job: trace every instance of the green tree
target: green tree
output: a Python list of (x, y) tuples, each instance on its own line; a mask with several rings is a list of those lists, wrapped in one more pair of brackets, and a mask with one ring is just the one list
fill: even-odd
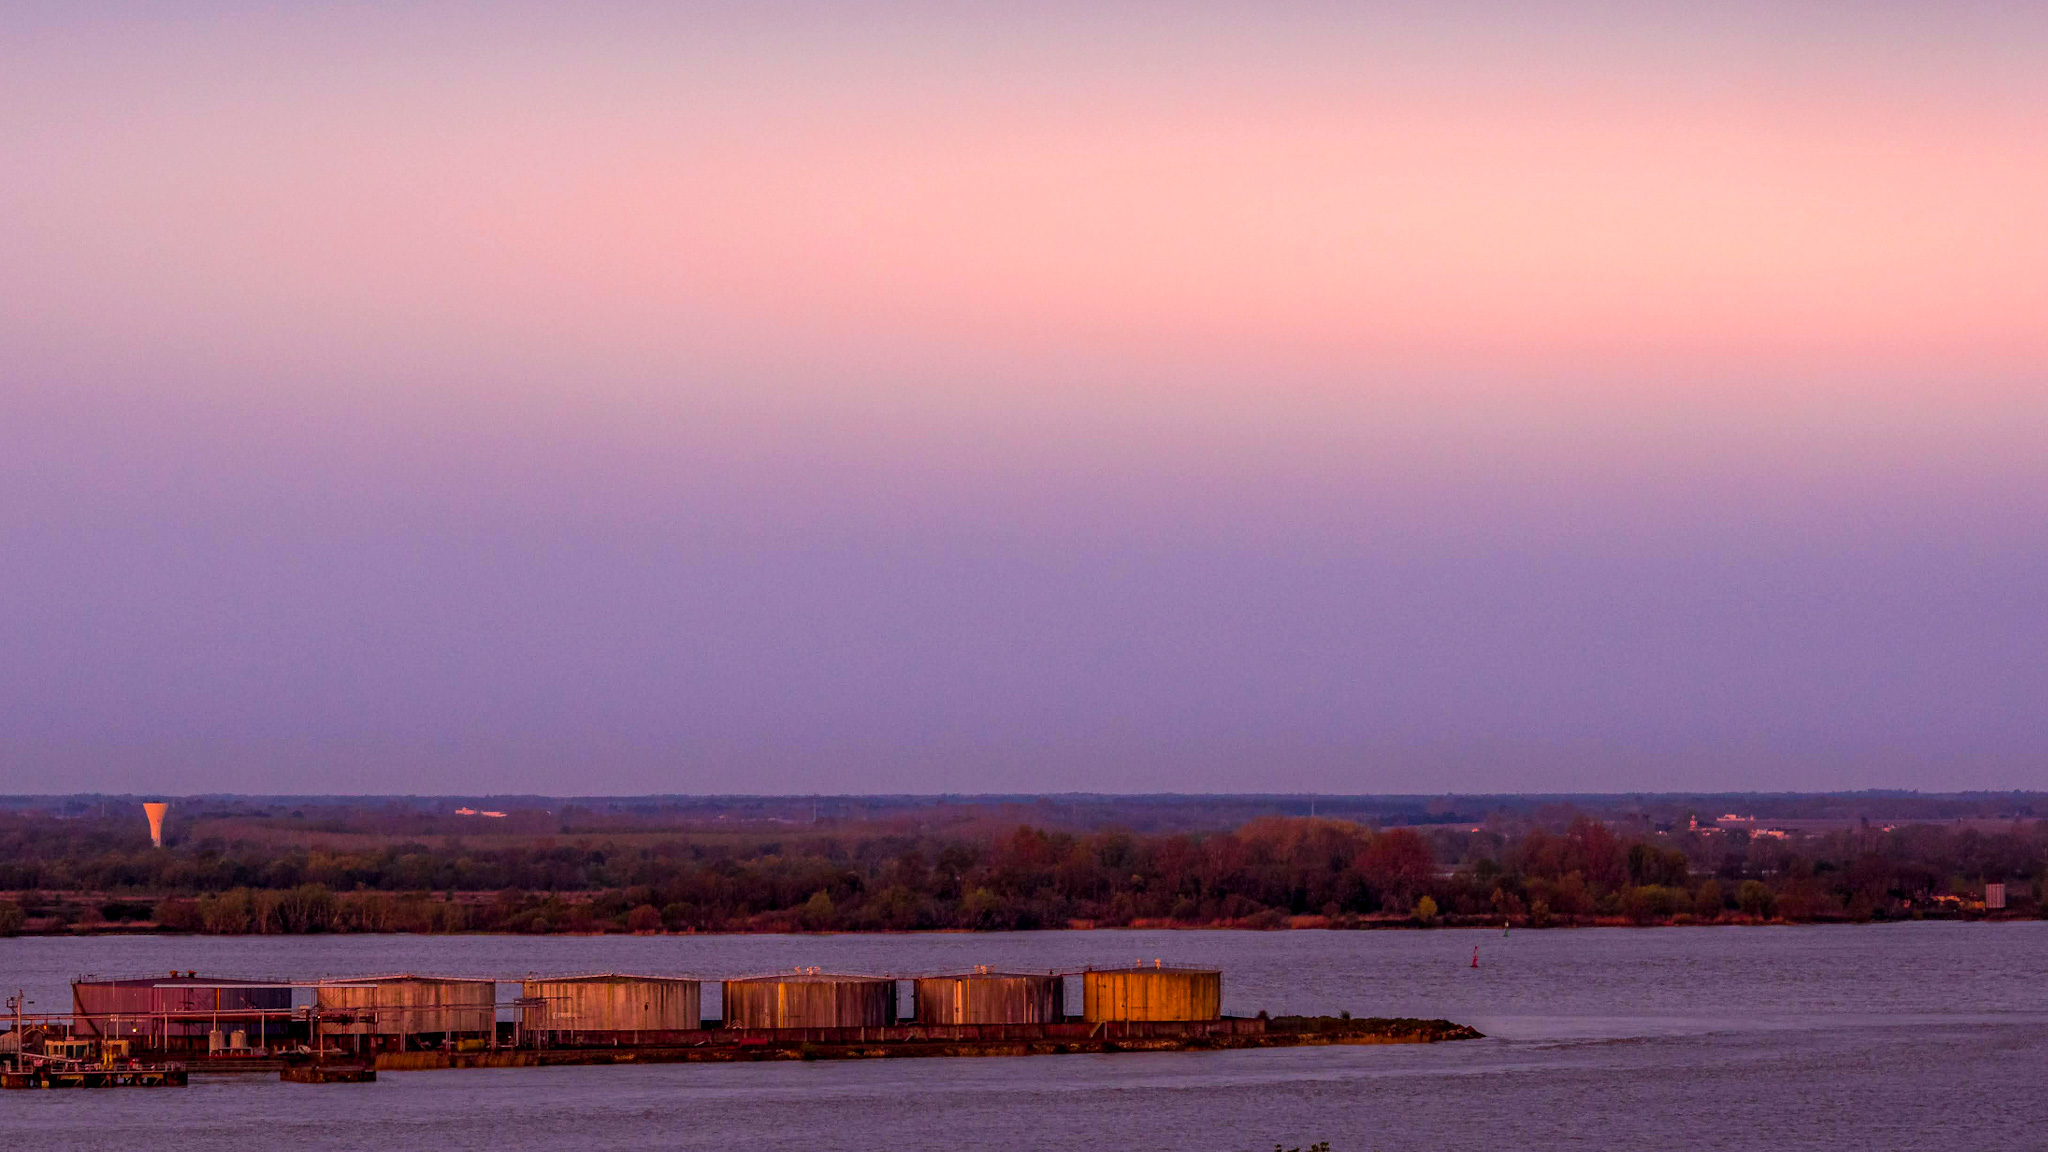
[(798, 921), (804, 928), (812, 930), (825, 930), (834, 926), (837, 908), (829, 893), (823, 889), (819, 889), (798, 909)]
[(1692, 906), (1692, 894), (1682, 889), (1657, 885), (1643, 885), (1626, 889), (1619, 894), (1618, 906), (1623, 913), (1640, 924), (1646, 924), (1673, 915), (1682, 908)]
[(310, 933), (330, 930), (334, 927), (339, 913), (339, 903), (334, 895), (326, 886), (318, 884), (303, 884), (279, 895), (276, 904), (276, 912), (281, 930), (290, 933)]
[(1694, 897), (1694, 914), (1700, 919), (1710, 921), (1719, 917), (1726, 905), (1722, 887), (1717, 880), (1709, 879), (1700, 885)]
[(1637, 886), (1676, 886), (1684, 883), (1688, 875), (1689, 863), (1683, 852), (1676, 849), (1663, 849), (1647, 843), (1638, 842), (1631, 846), (1627, 854), (1627, 867), (1632, 883)]
[(987, 887), (977, 887), (969, 892), (960, 903), (960, 919), (962, 926), (978, 930), (1005, 930), (1014, 926), (1014, 912), (1001, 897)]
[(1737, 901), (1738, 907), (1746, 914), (1761, 919), (1769, 919), (1776, 911), (1776, 898), (1769, 888), (1759, 880), (1745, 880), (1738, 890)]
[(202, 930), (210, 934), (245, 934), (251, 931), (253, 922), (251, 894), (247, 888), (238, 888), (222, 894), (204, 896), (200, 899), (198, 909)]

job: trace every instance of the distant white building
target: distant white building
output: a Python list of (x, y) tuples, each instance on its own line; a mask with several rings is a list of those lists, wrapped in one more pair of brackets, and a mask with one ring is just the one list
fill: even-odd
[(1987, 910), (2003, 910), (2006, 906), (2006, 885), (2001, 882), (1994, 882), (1985, 884), (1985, 906)]

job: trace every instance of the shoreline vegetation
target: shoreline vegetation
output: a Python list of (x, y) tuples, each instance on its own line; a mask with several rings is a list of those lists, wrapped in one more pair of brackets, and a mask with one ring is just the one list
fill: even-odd
[[(632, 928), (606, 922), (577, 924), (576, 906), (597, 901), (575, 896), (563, 900), (564, 926), (509, 928), (471, 925), (469, 909), (488, 902), (494, 893), (454, 893), (452, 902), (463, 907), (441, 911), (415, 903), (409, 910), (413, 922), (373, 928), (350, 926), (346, 907), (334, 925), (303, 929), (261, 922), (260, 904), (249, 926), (238, 929), (211, 928), (155, 919), (61, 923), (66, 912), (83, 912), (103, 902), (101, 894), (36, 893), (42, 911), (55, 910), (59, 915), (22, 918), (27, 922), (9, 930), (0, 924), (0, 937), (182, 935), (400, 934), (429, 935), (684, 936), (888, 934), (966, 934), (985, 931), (1087, 931), (1144, 930), (1207, 931), (1383, 931), (1455, 929), (1542, 931), (1583, 928), (1743, 927), (1936, 921), (2001, 923), (2045, 919), (2031, 910), (1934, 909), (1868, 919), (1761, 917), (1730, 911), (1710, 920), (1683, 913), (1666, 917), (1592, 916), (1506, 917), (1439, 915), (1425, 919), (1391, 914), (1347, 915), (1298, 914), (1228, 920), (1137, 919), (1111, 924), (1079, 919), (1015, 930), (949, 926), (900, 928), (810, 928), (778, 921), (716, 928)], [(433, 903), (450, 903), (450, 894), (434, 893), (423, 898)]]
[(1048, 828), (969, 808), (948, 823), (924, 818), (719, 827), (666, 827), (658, 816), (526, 811), (483, 822), (398, 806), (316, 807), (205, 811), (174, 825), (159, 849), (126, 811), (74, 816), (22, 810), (0, 812), (0, 935), (389, 933), (638, 934), (1060, 930), (1103, 928), (1344, 929), (1720, 925), (2039, 918), (2048, 834), (2034, 819), (1875, 824), (1863, 819), (1789, 830), (1691, 815), (1661, 821), (1563, 809), (1490, 816), (1466, 825), (1385, 826), (1331, 817), (1261, 816), (1227, 828), (1188, 831)]

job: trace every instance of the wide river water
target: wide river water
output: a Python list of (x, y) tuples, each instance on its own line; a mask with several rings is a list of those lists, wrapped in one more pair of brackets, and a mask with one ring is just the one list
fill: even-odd
[(0, 939), (0, 986), (25, 987), (39, 1010), (66, 1010), (73, 976), (143, 974), (176, 968), (223, 975), (304, 977), (402, 971), (498, 976), (609, 970), (722, 976), (812, 964), (835, 970), (905, 973), (983, 964), (1039, 970), (1162, 959), (1223, 968), (1226, 1010), (1443, 1017), (1479, 1027), (1488, 1039), (1447, 1044), (1018, 1058), (842, 1061), (383, 1073), (373, 1086), (289, 1086), (270, 1076), (196, 1077), (187, 1090), (0, 1093), (0, 1138), (19, 1149), (440, 1149), (1023, 1149), (1032, 1148), (1268, 1150), (1328, 1140), (1335, 1151), (1427, 1149), (2042, 1149), (2048, 1144), (2048, 922), (1760, 928), (1323, 932), (1095, 931), (1012, 934), (634, 937), (146, 937)]

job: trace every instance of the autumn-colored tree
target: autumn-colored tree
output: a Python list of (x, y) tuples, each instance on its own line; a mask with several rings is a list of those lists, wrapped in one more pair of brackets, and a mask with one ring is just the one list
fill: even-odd
[(1435, 879), (1436, 863), (1427, 843), (1412, 829), (1399, 828), (1384, 831), (1373, 837), (1360, 863), (1360, 872), (1389, 902), (1400, 908), (1406, 908), (1427, 891)]
[(1619, 838), (1603, 823), (1583, 815), (1575, 818), (1566, 833), (1570, 870), (1579, 872), (1596, 892), (1612, 892), (1628, 882), (1625, 851)]

